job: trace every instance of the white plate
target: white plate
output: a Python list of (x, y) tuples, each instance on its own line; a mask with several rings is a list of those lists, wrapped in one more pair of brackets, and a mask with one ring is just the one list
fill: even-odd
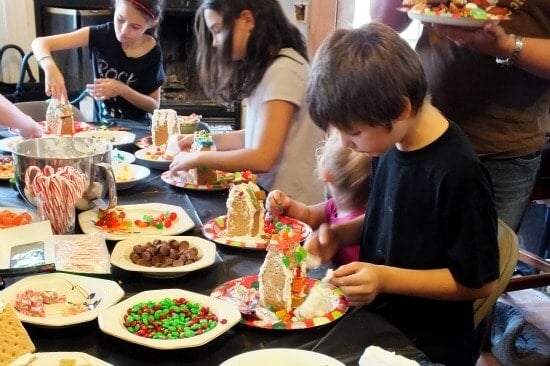
[[(200, 346), (209, 342), (227, 331), (240, 321), (241, 315), (235, 306), (227, 302), (204, 295), (180, 289), (162, 289), (141, 292), (119, 303), (104, 311), (99, 315), (98, 320), (100, 329), (105, 333), (126, 341), (148, 347), (161, 350), (179, 349)], [(180, 298), (182, 297), (189, 301), (197, 302), (203, 306), (208, 306), (211, 312), (215, 314), (218, 318), (218, 322), (217, 326), (205, 333), (188, 338), (181, 339), (165, 340), (146, 338), (131, 333), (123, 326), (123, 315), (127, 313), (127, 309), (140, 302), (151, 301), (159, 301), (166, 298)], [(221, 320), (225, 320), (223, 325)]]
[(0, 150), (3, 151), (8, 152), (12, 152), (14, 146), (20, 141), (22, 141), (22, 137), (18, 135), (17, 136), (5, 137), (7, 138), (0, 139)]
[(13, 305), (17, 294), (29, 289), (37, 291), (54, 290), (60, 295), (66, 295), (67, 302), (73, 302), (78, 303), (83, 301), (88, 294), (96, 293), (92, 300), (100, 300), (98, 306), (94, 309), (74, 315), (64, 315), (63, 310), (67, 308), (67, 303), (45, 305), (46, 317), (40, 317), (31, 316), (20, 313), (16, 310), (17, 315), (22, 322), (47, 327), (63, 327), (90, 321), (96, 319), (99, 314), (116, 303), (123, 297), (124, 293), (122, 289), (116, 282), (98, 278), (61, 273), (50, 273), (52, 274), (35, 275), (24, 278), (7, 287), (0, 292), (0, 297)]
[[(146, 276), (160, 278), (172, 278), (182, 276), (189, 272), (197, 270), (214, 264), (216, 253), (216, 247), (214, 243), (203, 238), (192, 236), (141, 236), (120, 241), (115, 246), (111, 254), (111, 264), (122, 269), (129, 271), (139, 272)], [(196, 247), (201, 257), (198, 261), (191, 264), (181, 266), (160, 268), (156, 267), (147, 267), (133, 263), (130, 258), (134, 246), (140, 244), (144, 244), (155, 239), (160, 239), (164, 241), (168, 241), (174, 239), (180, 241), (186, 240), (190, 243), (190, 247)]]
[(9, 365), (12, 366), (22, 366), (26, 365), (33, 366), (46, 366), (59, 365), (62, 360), (73, 360), (76, 362), (75, 366), (111, 366), (113, 365), (88, 354), (81, 352), (38, 352), (36, 353), (23, 355)]
[[(106, 232), (106, 239), (116, 241), (144, 235), (164, 236), (167, 235), (176, 235), (186, 231), (194, 227), (194, 223), (187, 213), (179, 206), (157, 203), (126, 205), (117, 206), (125, 211), (127, 219), (133, 222), (137, 219), (142, 219), (144, 215), (148, 215), (157, 216), (168, 211), (176, 212), (178, 216), (178, 220), (169, 228), (158, 229), (153, 227), (140, 228), (133, 225), (130, 232)], [(83, 233), (92, 233), (103, 230), (94, 224), (97, 216), (97, 209), (81, 212), (78, 216), (79, 225)]]
[(323, 354), (311, 351), (287, 348), (270, 348), (252, 351), (240, 354), (225, 361), (219, 366), (254, 366), (258, 365), (267, 366), (278, 366), (282, 365), (289, 366), (346, 366), (342, 362)]
[(417, 12), (409, 11), (407, 13), (409, 18), (414, 20), (418, 20), (421, 22), (437, 24), (453, 26), (459, 27), (476, 28), (484, 27), (483, 26), (487, 21), (494, 22), (496, 25), (501, 19), (478, 19), (463, 17), (444, 16), (423, 14)]
[(146, 153), (149, 148), (145, 148), (143, 149), (137, 150), (135, 153), (135, 157), (139, 160), (140, 164), (151, 168), (158, 169), (167, 170), (171, 164), (172, 160), (162, 159), (152, 159), (148, 157), (147, 157)]
[(117, 190), (121, 190), (128, 189), (132, 187), (136, 184), (150, 175), (150, 170), (146, 167), (140, 165), (132, 164), (114, 164), (112, 165), (115, 176), (116, 182), (116, 186)]
[(95, 130), (77, 132), (74, 136), (79, 137), (86, 137), (103, 140), (112, 144), (113, 146), (117, 146), (129, 144), (133, 144), (136, 138), (135, 134), (127, 131)]
[(124, 151), (116, 149), (113, 149), (111, 153), (111, 163), (113, 164), (117, 164), (121, 163), (125, 164), (129, 164), (133, 163), (136, 159), (134, 154)]

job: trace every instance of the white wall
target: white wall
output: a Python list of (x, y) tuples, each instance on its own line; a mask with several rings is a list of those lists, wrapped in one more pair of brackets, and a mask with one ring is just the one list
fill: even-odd
[[(15, 44), (19, 46), (26, 52), (31, 50), (31, 42), (36, 36), (36, 32), (34, 14), (34, 5), (33, 0), (0, 0), (0, 47), (7, 44)], [(15, 82), (18, 78), (21, 59), (17, 53), (10, 51), (2, 58), (0, 78), (4, 81)], [(38, 77), (38, 71), (36, 63), (33, 58), (30, 63), (35, 76)]]
[(296, 0), (278, 0), (282, 8), (288, 18), (297, 26), (307, 39), (308, 37), (308, 14), (306, 14), (306, 21), (296, 21), (295, 16), (295, 10), (294, 5), (297, 3), (302, 3), (306, 4), (309, 3), (309, 0), (304, 0), (300, 1)]
[[(370, 0), (359, 0), (355, 2), (355, 11), (353, 23), (353, 27), (359, 27), (364, 24), (370, 22)], [(405, 39), (413, 48), (421, 34), (422, 30), (422, 25), (419, 21), (413, 20), (407, 29), (401, 33), (401, 37)]]

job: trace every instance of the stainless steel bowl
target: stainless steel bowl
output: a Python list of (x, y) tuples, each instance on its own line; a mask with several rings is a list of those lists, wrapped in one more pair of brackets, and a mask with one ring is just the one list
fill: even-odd
[(85, 137), (45, 137), (43, 138), (24, 140), (16, 144), (12, 151), (16, 186), (23, 197), (32, 205), (37, 205), (33, 193), (35, 187), (27, 187), (28, 182), (34, 182), (34, 175), (38, 172), (43, 171), (47, 166), (52, 167), (51, 171), (58, 171), (62, 167), (71, 166), (86, 176), (86, 189), (75, 205), (78, 210), (86, 210), (93, 206), (92, 201), (109, 195), (109, 207), (115, 206), (117, 200), (115, 179), (111, 164), (111, 157), (112, 145), (104, 141)]

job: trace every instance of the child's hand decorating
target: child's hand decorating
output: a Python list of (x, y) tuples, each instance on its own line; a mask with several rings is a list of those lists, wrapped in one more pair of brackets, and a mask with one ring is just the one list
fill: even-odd
[(275, 217), (277, 217), (285, 214), (286, 213), (290, 204), (290, 198), (280, 190), (272, 190), (268, 195), (266, 201), (266, 209), (269, 213)]
[(379, 277), (376, 270), (377, 266), (369, 263), (359, 262), (352, 262), (341, 266), (333, 272), (330, 282), (341, 289), (351, 306), (358, 306), (370, 304), (380, 292), (380, 284)]

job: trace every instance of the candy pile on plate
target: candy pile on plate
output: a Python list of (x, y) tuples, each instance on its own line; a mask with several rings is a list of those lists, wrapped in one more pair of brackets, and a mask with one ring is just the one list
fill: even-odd
[(13, 160), (11, 156), (12, 155), (0, 155), (0, 178), (10, 178), (14, 176), (14, 171)]
[(511, 14), (508, 9), (490, 4), (487, 0), (482, 0), (466, 1), (462, 0), (442, 1), (438, 2), (422, 0), (403, 0), (403, 6), (410, 8), (409, 11), (413, 13), (436, 16), (479, 19), (480, 20), (498, 20), (505, 19)]

